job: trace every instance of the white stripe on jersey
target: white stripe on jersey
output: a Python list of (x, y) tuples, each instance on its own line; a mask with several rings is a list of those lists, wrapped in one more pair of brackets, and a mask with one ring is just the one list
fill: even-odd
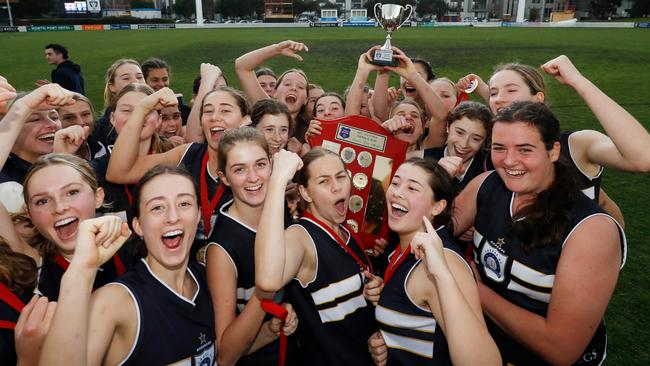
[(357, 309), (362, 308), (367, 306), (367, 303), (362, 293), (355, 297), (354, 297), (336, 305), (336, 306), (321, 310), (318, 311), (322, 323), (338, 321), (342, 320), (348, 315), (354, 313)]
[(244, 300), (246, 303), (241, 304), (237, 302), (237, 307), (240, 312), (242, 312), (247, 303), (250, 299), (254, 293), (256, 289), (254, 285), (252, 288), (246, 289), (239, 287), (237, 289), (237, 294), (236, 296), (238, 300)]
[(473, 243), (476, 249), (477, 248), (479, 247), (481, 242), (483, 239), (483, 235), (480, 233), (475, 229), (474, 231), (473, 238)]
[(537, 291), (531, 289), (520, 285), (517, 283), (511, 280), (508, 284), (507, 288), (510, 290), (521, 293), (533, 299), (548, 303), (550, 302), (551, 294)]
[(359, 290), (363, 285), (361, 281), (361, 277), (357, 272), (351, 276), (338, 282), (330, 284), (330, 285), (312, 293), (311, 294), (316, 306), (326, 303), (331, 302), (338, 298), (345, 296)]
[(385, 341), (387, 347), (406, 351), (423, 357), (432, 359), (434, 346), (433, 342), (401, 336), (381, 330), (382, 335)]
[(512, 267), (510, 272), (511, 276), (515, 277), (521, 281), (535, 286), (549, 289), (553, 287), (555, 275), (553, 274), (545, 274), (527, 266), (524, 264), (513, 259)]
[(399, 328), (411, 329), (419, 332), (434, 333), (436, 329), (436, 320), (432, 317), (411, 315), (398, 312), (378, 305), (375, 310), (375, 314), (377, 321), (383, 324), (394, 327)]

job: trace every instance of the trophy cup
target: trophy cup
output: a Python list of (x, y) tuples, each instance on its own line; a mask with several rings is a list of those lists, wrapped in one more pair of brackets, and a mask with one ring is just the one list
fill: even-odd
[[(393, 58), (393, 52), (391, 49), (391, 34), (402, 26), (411, 16), (414, 8), (410, 5), (403, 6), (395, 4), (386, 4), (376, 3), (374, 9), (375, 17), (377, 21), (387, 33), (386, 42), (380, 49), (375, 51), (372, 62), (373, 64), (383, 66), (397, 66), (397, 62)], [(406, 16), (406, 10), (408, 10), (408, 16)]]

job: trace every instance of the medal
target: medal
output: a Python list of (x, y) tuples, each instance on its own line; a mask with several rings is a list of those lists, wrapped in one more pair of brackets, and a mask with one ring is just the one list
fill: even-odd
[(348, 164), (355, 160), (356, 154), (356, 153), (354, 149), (350, 147), (346, 147), (344, 148), (343, 148), (340, 155), (345, 164)]
[(365, 168), (369, 167), (372, 163), (373, 159), (371, 154), (370, 153), (366, 151), (362, 151), (358, 156), (357, 161), (360, 166), (364, 168)]
[(367, 186), (368, 182), (368, 178), (366, 174), (362, 173), (356, 173), (353, 178), (352, 181), (354, 187), (360, 190), (364, 189)]
[(356, 213), (360, 211), (363, 207), (363, 199), (358, 195), (352, 195), (349, 200), (349, 208), (351, 212)]

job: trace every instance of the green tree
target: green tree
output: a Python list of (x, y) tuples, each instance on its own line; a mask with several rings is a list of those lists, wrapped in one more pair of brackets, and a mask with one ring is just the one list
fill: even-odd
[(195, 1), (193, 0), (176, 0), (175, 4), (174, 5), (174, 11), (176, 14), (181, 16), (185, 18), (190, 18), (194, 15), (195, 11)]
[(449, 11), (449, 7), (447, 3), (443, 0), (433, 0), (433, 12), (436, 16), (437, 21), (442, 21), (445, 14)]
[(627, 10), (628, 11), (632, 17), (647, 17), (650, 13), (650, 0), (634, 0), (633, 3), (632, 8)]
[(296, 0), (293, 4), (293, 9), (295, 14), (300, 14), (304, 12), (316, 12), (320, 9), (318, 1), (310, 0)]
[(594, 17), (599, 19), (606, 18), (610, 16), (615, 12), (617, 7), (621, 5), (622, 0), (592, 0), (590, 3), (591, 8), (591, 12)]
[[(19, 18), (24, 18), (41, 17), (49, 13), (54, 10), (53, 1), (33, 0), (22, 0), (17, 3), (11, 4), (11, 8), (14, 17)], [(5, 5), (4, 0), (0, 4)]]

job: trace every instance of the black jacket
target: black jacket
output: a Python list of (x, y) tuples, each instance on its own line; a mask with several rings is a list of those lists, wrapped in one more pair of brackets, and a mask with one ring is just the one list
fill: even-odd
[(58, 65), (56, 69), (52, 70), (51, 75), (52, 82), (58, 84), (64, 88), (81, 94), (85, 94), (84, 87), (84, 79), (81, 71), (81, 67), (69, 60), (65, 60)]

